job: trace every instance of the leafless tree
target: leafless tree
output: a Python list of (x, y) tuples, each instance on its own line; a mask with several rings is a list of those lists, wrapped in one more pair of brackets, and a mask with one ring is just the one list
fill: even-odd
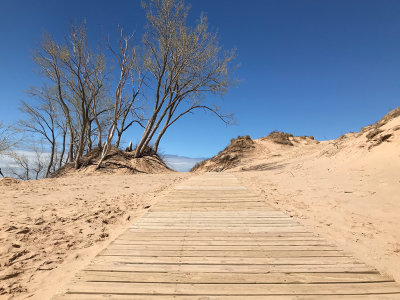
[(4, 124), (0, 121), (0, 155), (5, 153), (10, 150), (16, 145), (17, 141), (15, 137), (15, 130), (12, 126), (8, 126)]
[(55, 163), (55, 157), (57, 150), (56, 142), (57, 136), (57, 110), (56, 106), (58, 102), (54, 100), (54, 90), (45, 86), (40, 89), (31, 88), (28, 92), (29, 94), (37, 99), (37, 105), (32, 105), (25, 101), (21, 101), (20, 109), (25, 115), (24, 119), (19, 121), (20, 126), (26, 131), (38, 135), (40, 139), (46, 140), (50, 146), (50, 156), (46, 170), (45, 177), (49, 176), (52, 168)]
[[(120, 30), (118, 44), (118, 50), (114, 50), (108, 42), (108, 47), (113, 54), (116, 60), (120, 74), (115, 92), (115, 96), (113, 104), (113, 112), (112, 121), (109, 125), (107, 135), (107, 139), (103, 148), (101, 157), (96, 167), (99, 168), (107, 154), (116, 130), (118, 131), (117, 145), (119, 145), (122, 133), (126, 130), (135, 122), (140, 122), (134, 118), (132, 121), (125, 125), (128, 114), (135, 110), (135, 103), (140, 93), (144, 78), (141, 73), (138, 65), (136, 49), (131, 44), (134, 35), (124, 36), (122, 28)], [(130, 87), (129, 91), (125, 91)], [(118, 124), (120, 126), (118, 130)]]
[(85, 24), (79, 27), (73, 26), (69, 38), (69, 43), (68, 55), (62, 59), (64, 67), (67, 71), (66, 83), (73, 97), (76, 109), (79, 113), (80, 121), (79, 139), (76, 157), (75, 158), (75, 167), (80, 168), (80, 161), (84, 151), (88, 125), (90, 120), (90, 115), (100, 96), (104, 86), (105, 72), (105, 63), (103, 54), (95, 54), (88, 48)]
[(11, 173), (18, 178), (22, 180), (26, 180), (39, 179), (45, 176), (46, 168), (48, 164), (46, 156), (41, 149), (38, 148), (34, 145), (29, 151), (25, 153), (15, 151), (8, 154), (13, 160), (15, 166), (10, 168)]
[[(96, 110), (100, 106), (101, 97), (104, 93), (106, 74), (106, 68), (104, 55), (101, 52), (95, 53), (88, 48), (85, 22), (80, 26), (73, 26), (65, 44), (58, 44), (49, 36), (45, 36), (40, 51), (33, 57), (42, 70), (44, 75), (54, 83), (57, 89), (57, 100), (61, 106), (63, 111), (70, 136), (68, 160), (75, 163), (75, 167), (79, 168), (81, 159), (86, 145), (89, 124), (92, 115), (97, 123), (100, 112)], [(99, 126), (99, 141), (101, 144), (101, 129)], [(77, 140), (76, 149), (74, 150), (74, 145)], [(76, 154), (74, 158), (74, 151)]]
[[(133, 45), (134, 35), (126, 36), (120, 28), (118, 38), (118, 47), (114, 49), (107, 40), (107, 46), (114, 58), (116, 68), (112, 68), (101, 49), (94, 51), (89, 47), (85, 23), (79, 26), (73, 26), (64, 43), (58, 43), (49, 35), (45, 36), (34, 58), (49, 86), (34, 90), (40, 101), (36, 106), (23, 102), (22, 107), (31, 119), (20, 122), (26, 129), (39, 134), (50, 144), (51, 154), (46, 176), (57, 167), (61, 167), (63, 163), (74, 162), (76, 169), (81, 166), (82, 156), (96, 146), (103, 149), (97, 167), (100, 167), (113, 142), (119, 147), (122, 136), (135, 122), (144, 128), (143, 133), (135, 151), (136, 158), (142, 156), (150, 142), (154, 142), (153, 150), (157, 151), (161, 140), (167, 130), (182, 117), (199, 109), (209, 111), (217, 116), (224, 122), (228, 123), (232, 116), (221, 113), (216, 105), (205, 101), (205, 96), (209, 94), (223, 95), (233, 83), (230, 77), (231, 69), (230, 64), (235, 55), (234, 51), (224, 52), (218, 42), (217, 35), (209, 31), (206, 18), (202, 15), (195, 26), (187, 25), (188, 8), (182, 0), (149, 0), (143, 4), (148, 22), (146, 33), (143, 38), (143, 54), (139, 55), (138, 47)], [(142, 99), (150, 100), (152, 109), (149, 114), (143, 114)], [(111, 70), (117, 70), (116, 89), (111, 88), (114, 82), (110, 77)], [(62, 150), (57, 153), (57, 145)], [(64, 160), (65, 152), (69, 153)], [(43, 98), (47, 99), (44, 105)]]
[[(136, 123), (144, 129), (143, 123), (145, 119), (144, 115), (137, 111), (141, 111), (143, 108), (139, 106), (130, 107), (128, 106), (123, 112), (120, 119), (119, 124), (116, 128), (117, 134), (115, 145), (115, 147), (119, 148), (122, 136), (124, 132), (128, 129), (135, 123)], [(128, 120), (129, 116), (131, 116), (130, 119), (129, 118)]]
[(13, 167), (11, 169), (11, 173), (18, 178), (22, 180), (29, 180), (31, 179), (30, 174), (31, 173), (30, 168), (29, 160), (27, 156), (25, 155), (21, 155), (14, 152), (15, 153), (10, 153), (9, 155), (13, 160), (17, 168)]
[[(223, 53), (218, 43), (217, 35), (209, 32), (206, 18), (203, 14), (195, 27), (186, 26), (186, 21), (188, 13), (188, 8), (182, 0), (151, 0), (143, 4), (148, 22), (147, 31), (144, 36), (143, 41), (147, 55), (144, 62), (146, 69), (150, 75), (149, 85), (154, 92), (154, 108), (149, 118), (141, 139), (136, 149), (136, 157), (142, 156), (144, 150), (158, 131), (158, 137), (156, 141), (156, 148), (167, 129), (180, 118), (196, 109), (205, 109), (214, 113), (227, 123), (230, 116), (220, 114), (217, 108), (202, 103), (203, 97), (208, 94), (224, 94), (233, 82), (229, 79), (230, 64), (235, 55), (233, 51)], [(159, 130), (164, 121), (164, 126)]]
[(57, 100), (61, 107), (66, 121), (66, 125), (69, 133), (69, 140), (68, 161), (72, 162), (74, 159), (73, 149), (75, 137), (74, 135), (75, 131), (73, 127), (73, 116), (72, 118), (70, 99), (65, 84), (64, 73), (62, 69), (62, 59), (67, 59), (68, 55), (68, 48), (59, 46), (49, 35), (45, 35), (39, 49), (33, 58), (34, 60), (40, 68), (44, 76), (52, 82), (53, 82), (57, 92)]

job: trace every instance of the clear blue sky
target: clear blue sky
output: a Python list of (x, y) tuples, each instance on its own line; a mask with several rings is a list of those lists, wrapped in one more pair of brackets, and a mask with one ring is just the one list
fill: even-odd
[[(207, 157), (215, 154), (229, 143), (231, 137), (248, 134), (253, 138), (264, 136), (274, 129), (290, 132), (296, 135), (313, 135), (319, 140), (335, 138), (349, 131), (358, 131), (361, 127), (374, 122), (390, 110), (400, 105), (400, 1), (376, 0), (295, 1), (283, 0), (236, 0), (186, 1), (191, 4), (190, 19), (195, 20), (203, 10), (208, 15), (210, 27), (218, 31), (222, 45), (226, 48), (237, 48), (238, 57), (235, 62), (241, 65), (235, 76), (242, 81), (218, 101), (224, 111), (235, 113), (236, 125), (228, 127), (210, 114), (200, 113), (181, 120), (165, 136), (160, 149), (165, 153), (194, 157)], [(0, 120), (9, 124), (21, 117), (17, 109), (19, 100), (26, 98), (23, 91), (32, 85), (39, 85), (41, 81), (31, 60), (31, 55), (45, 30), (60, 40), (68, 32), (71, 22), (87, 21), (89, 39), (95, 41), (108, 34), (114, 34), (118, 25), (122, 25), (128, 30), (135, 30), (140, 37), (146, 20), (139, 1), (117, 0), (112, 1), (0, 0)], [(133, 131), (125, 139), (137, 140), (137, 132)]]

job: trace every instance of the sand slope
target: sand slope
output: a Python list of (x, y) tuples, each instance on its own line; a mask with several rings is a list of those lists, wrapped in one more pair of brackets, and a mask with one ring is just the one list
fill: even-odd
[[(335, 140), (318, 142), (306, 137), (288, 137), (293, 145), (276, 143), (270, 137), (254, 140), (254, 148), (243, 153), (239, 163), (225, 171), (236, 172), (243, 183), (264, 196), (266, 200), (277, 208), (287, 211), (303, 220), (303, 223), (335, 240), (345, 249), (354, 252), (358, 257), (400, 280), (400, 107), (373, 125), (365, 127), (358, 133), (349, 133)], [(211, 160), (203, 164), (211, 170), (216, 168)]]

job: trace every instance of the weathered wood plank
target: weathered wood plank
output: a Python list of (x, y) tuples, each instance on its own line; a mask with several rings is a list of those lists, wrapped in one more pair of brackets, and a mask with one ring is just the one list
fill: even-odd
[(148, 245), (131, 243), (127, 241), (115, 241), (112, 245), (112, 249), (116, 249), (118, 245), (120, 249), (127, 249), (156, 250), (161, 248), (164, 250), (196, 250), (219, 251), (239, 250), (243, 251), (260, 250), (272, 251), (270, 250), (279, 251), (303, 251), (308, 250), (312, 251), (314, 250), (319, 251), (328, 250), (337, 250), (337, 248), (333, 246), (284, 246), (276, 245), (278, 246), (266, 245), (247, 246), (241, 245), (234, 245), (234, 244), (227, 246), (208, 246), (204, 245), (200, 246), (180, 245), (164, 245), (150, 244)]
[[(202, 300), (260, 300), (260, 295), (241, 295), (217, 296), (204, 294), (200, 296), (186, 295), (129, 295), (107, 294), (102, 294), (101, 299), (133, 300), (168, 300), (172, 299), (183, 300), (194, 300), (192, 299)], [(377, 293), (378, 294), (360, 295), (319, 295), (315, 297), (300, 295), (262, 295), (262, 299), (285, 300), (309, 300), (313, 299), (330, 300), (342, 299), (351, 300), (392, 300), (397, 298), (399, 294), (397, 293), (391, 293), (387, 294)], [(64, 300), (95, 300), (99, 299), (99, 295), (93, 294), (64, 294), (53, 299)]]
[(277, 257), (217, 257), (213, 256), (203, 257), (195, 257), (155, 256), (151, 257), (147, 256), (112, 255), (98, 255), (93, 261), (93, 263), (122, 262), (137, 264), (143, 263), (144, 264), (192, 264), (218, 264), (227, 265), (231, 264), (250, 265), (323, 265), (351, 264), (358, 264), (357, 260), (351, 257)]
[(195, 284), (173, 283), (156, 283), (108, 282), (77, 282), (68, 289), (68, 293), (80, 293), (84, 292), (88, 293), (105, 294), (150, 294), (187, 295), (264, 295), (268, 294), (273, 295), (290, 295), (294, 294), (309, 295), (324, 295), (328, 294), (335, 295), (367, 295), (373, 293), (400, 293), (400, 289), (398, 285), (391, 283), (382, 282), (370, 283), (354, 283), (348, 284), (344, 283), (312, 284), (288, 284), (284, 283), (278, 284)]
[(300, 236), (270, 236), (258, 237), (250, 236), (249, 234), (237, 236), (228, 235), (222, 236), (196, 236), (198, 235), (190, 236), (168, 236), (152, 235), (154, 236), (142, 235), (123, 234), (118, 237), (118, 239), (124, 240), (157, 241), (185, 241), (183, 240), (190, 241), (228, 241), (251, 241), (255, 240), (266, 241), (326, 241), (323, 239), (318, 237), (308, 236), (304, 237)]
[(377, 273), (376, 270), (368, 266), (361, 264), (347, 264), (325, 265), (312, 265), (308, 264), (298, 265), (241, 265), (215, 264), (207, 265), (193, 264), (189, 265), (173, 264), (132, 264), (109, 262), (103, 264), (97, 263), (86, 267), (85, 270), (111, 271), (132, 272), (130, 271), (151, 272), (189, 272), (230, 273), (234, 272), (245, 273), (293, 272), (339, 272), (343, 273), (352, 272), (366, 272)]
[(133, 247), (130, 249), (117, 249), (109, 247), (103, 251), (98, 255), (122, 255), (145, 256), (171, 256), (184, 257), (189, 256), (206, 257), (210, 256), (235, 257), (324, 257), (328, 256), (331, 257), (340, 256), (338, 257), (349, 256), (342, 251), (311, 251), (307, 250), (303, 251), (302, 250), (296, 251), (263, 251), (255, 250), (251, 251), (249, 250), (245, 251), (239, 250), (207, 251), (191, 250), (193, 251), (179, 250), (159, 250), (161, 249), (153, 250), (140, 250)]
[(119, 243), (128, 243), (134, 245), (175, 245), (196, 246), (233, 246), (237, 246), (241, 245), (246, 246), (334, 246), (335, 246), (324, 241), (298, 241), (294, 240), (284, 241), (275, 241), (253, 240), (244, 241), (238, 240), (212, 240), (208, 241), (200, 240), (151, 240), (145, 241), (126, 239), (119, 238), (114, 242)]
[(160, 273), (138, 272), (119, 272), (81, 271), (76, 276), (77, 279), (85, 281), (99, 281), (110, 282), (114, 281), (129, 282), (141, 282), (154, 283), (158, 282), (171, 283), (232, 283), (280, 283), (284, 282), (288, 284), (291, 283), (331, 283), (344, 282), (348, 283), (355, 282), (359, 283), (364, 282), (393, 282), (393, 280), (389, 277), (378, 274), (360, 273), (268, 273), (262, 274), (240, 273), (185, 273), (181, 272), (177, 273)]

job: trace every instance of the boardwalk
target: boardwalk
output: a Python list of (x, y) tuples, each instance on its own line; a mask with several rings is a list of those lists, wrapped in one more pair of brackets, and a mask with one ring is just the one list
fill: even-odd
[(80, 271), (69, 285), (67, 293), (55, 299), (201, 299), (400, 299), (400, 286), (391, 279), (378, 273), (374, 268), (363, 263), (307, 230), (291, 217), (268, 206), (265, 201), (252, 194), (231, 174), (209, 174), (192, 178), (179, 186), (114, 241), (91, 262), (84, 270)]

